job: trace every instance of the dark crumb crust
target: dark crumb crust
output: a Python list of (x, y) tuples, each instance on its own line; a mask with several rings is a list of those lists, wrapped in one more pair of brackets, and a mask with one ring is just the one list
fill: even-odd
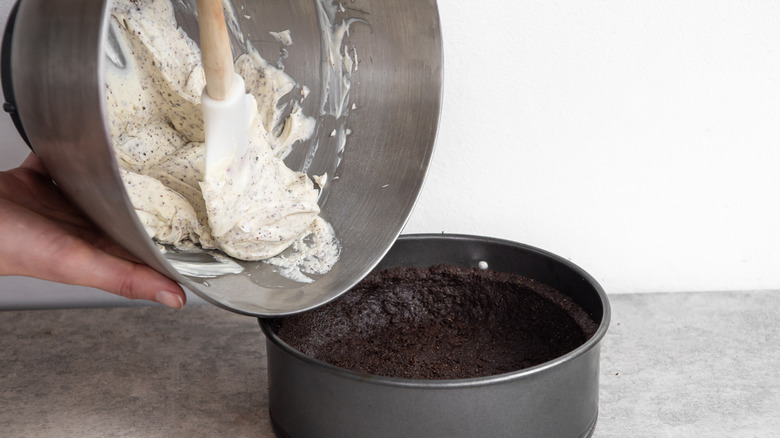
[(581, 345), (594, 334), (599, 325), (568, 297), (547, 285), (519, 275), (440, 265), (429, 268), (402, 267), (371, 274), (343, 297), (325, 306), (303, 314), (276, 320), (271, 325), (281, 339), (306, 355), (343, 368), (381, 376), (431, 380), (481, 377), (519, 370), (559, 357)]

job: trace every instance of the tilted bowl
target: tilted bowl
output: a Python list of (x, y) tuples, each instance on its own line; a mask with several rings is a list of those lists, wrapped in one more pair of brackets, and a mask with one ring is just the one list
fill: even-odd
[[(327, 0), (290, 0), (234, 1), (234, 7), (243, 36), (272, 64), (280, 54), (279, 44), (267, 32), (290, 30), (294, 44), (286, 49), (285, 72), (311, 91), (303, 104), (304, 113), (317, 117), (317, 133), (308, 143), (298, 145), (285, 161), (294, 171), (307, 167), (311, 176), (329, 172), (332, 179), (320, 200), (321, 216), (332, 224), (341, 245), (341, 258), (331, 270), (308, 284), (290, 281), (276, 274), (270, 265), (260, 262), (242, 262), (245, 272), (206, 279), (180, 273), (170, 263), (175, 254), (162, 254), (143, 229), (123, 187), (108, 131), (103, 81), (109, 0), (71, 0), (64, 2), (21, 0), (6, 29), (3, 69), (7, 109), (62, 191), (108, 234), (136, 257), (214, 304), (242, 314), (267, 316), (299, 313), (328, 302), (353, 286), (382, 259), (406, 222), (423, 183), (431, 157), (440, 113), (442, 69), (441, 34), (436, 0), (354, 0), (341, 7)], [(325, 48), (330, 30), (322, 22), (334, 25), (355, 19), (345, 40), (357, 56), (358, 66), (350, 77), (351, 91), (339, 117), (320, 110), (327, 105), (325, 83), (334, 84)], [(194, 1), (174, 1), (178, 23), (189, 35), (195, 33)], [(341, 125), (347, 141), (337, 146), (331, 132)], [(323, 22), (323, 15), (329, 7), (332, 14)], [(316, 153), (310, 153), (316, 142), (320, 143)]]

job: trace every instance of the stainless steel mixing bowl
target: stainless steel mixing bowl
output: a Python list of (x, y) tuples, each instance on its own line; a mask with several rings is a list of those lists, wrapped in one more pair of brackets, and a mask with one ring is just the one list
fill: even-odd
[[(11, 36), (7, 74), (16, 99), (6, 108), (16, 112), (31, 145), (62, 190), (107, 233), (138, 258), (214, 304), (243, 314), (268, 316), (298, 313), (328, 302), (353, 286), (380, 261), (402, 230), (421, 188), (431, 157), (440, 111), (442, 70), (441, 33), (436, 0), (353, 0), (336, 9), (332, 0), (233, 1), (242, 34), (271, 64), (278, 60), (282, 47), (268, 32), (290, 29), (294, 44), (286, 49), (285, 72), (312, 91), (303, 104), (305, 113), (319, 117), (316, 138), (300, 146), (285, 160), (291, 168), (317, 175), (335, 171), (335, 177), (320, 202), (323, 217), (332, 224), (342, 246), (341, 259), (330, 272), (307, 284), (285, 280), (264, 262), (241, 263), (246, 271), (207, 279), (180, 274), (170, 262), (177, 254), (162, 254), (145, 233), (124, 190), (109, 137), (104, 102), (103, 72), (109, 1), (103, 0), (20, 0)], [(351, 76), (352, 88), (341, 118), (320, 109), (328, 106), (325, 84), (332, 81), (323, 42), (329, 31), (322, 26), (325, 10), (331, 10), (330, 24), (355, 19), (345, 42), (358, 54), (358, 67)], [(197, 29), (191, 1), (174, 1), (179, 25), (193, 36)], [(324, 147), (339, 126), (349, 133), (342, 154), (338, 147)], [(342, 160), (336, 169), (332, 163)]]

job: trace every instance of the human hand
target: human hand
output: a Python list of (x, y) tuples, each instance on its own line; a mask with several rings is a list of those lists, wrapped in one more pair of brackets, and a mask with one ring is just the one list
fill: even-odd
[(0, 172), (0, 226), (3, 236), (0, 246), (0, 275), (21, 275), (69, 284), (93, 287), (132, 299), (141, 299), (155, 301), (176, 309), (182, 308), (187, 296), (177, 283), (140, 262), (113, 241), (67, 200), (51, 180), (38, 157), (31, 153), (19, 167), (5, 172)]

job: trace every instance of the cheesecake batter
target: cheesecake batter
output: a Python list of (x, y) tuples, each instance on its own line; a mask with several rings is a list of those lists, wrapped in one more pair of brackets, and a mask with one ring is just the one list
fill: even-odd
[[(291, 272), (325, 273), (338, 260), (338, 246), (332, 228), (319, 217), (318, 190), (306, 174), (289, 169), (282, 160), (296, 143), (311, 137), (316, 122), (303, 114), (297, 101), (285, 119), (279, 104), (282, 97), (295, 90), (298, 85), (281, 70), (268, 64), (254, 50), (240, 56), (235, 63), (235, 71), (244, 78), (247, 91), (257, 99), (257, 113), (251, 122), (249, 149), (223, 177), (204, 179), (205, 150), (200, 98), (205, 82), (198, 46), (177, 26), (170, 0), (118, 0), (113, 2), (110, 25), (105, 87), (110, 130), (126, 190), (147, 233), (159, 243), (171, 245), (181, 250), (218, 249), (235, 258), (252, 261), (272, 258)], [(292, 245), (291, 254), (278, 255)]]

